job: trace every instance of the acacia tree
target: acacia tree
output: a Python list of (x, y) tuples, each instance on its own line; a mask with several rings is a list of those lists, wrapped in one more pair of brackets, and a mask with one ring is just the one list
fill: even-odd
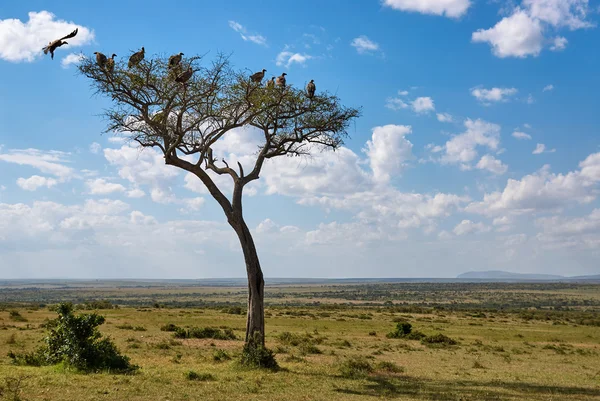
[[(248, 307), (246, 333), (246, 346), (264, 345), (264, 279), (253, 238), (243, 216), (242, 197), (244, 186), (258, 179), (265, 161), (274, 157), (310, 155), (315, 147), (335, 150), (342, 144), (350, 122), (360, 114), (359, 110), (341, 105), (338, 97), (323, 91), (309, 100), (304, 91), (293, 86), (269, 87), (251, 81), (246, 73), (234, 70), (226, 56), (220, 55), (205, 67), (200, 56), (183, 59), (178, 68), (169, 68), (167, 57), (157, 56), (145, 59), (135, 67), (128, 68), (125, 62), (116, 60), (113, 72), (109, 72), (90, 59), (82, 59), (78, 71), (90, 80), (95, 92), (111, 98), (111, 107), (104, 112), (108, 120), (107, 132), (122, 132), (140, 146), (158, 148), (164, 155), (165, 163), (182, 169), (198, 177), (221, 207), (229, 223), (237, 235), (243, 251), (248, 281)], [(264, 133), (264, 143), (257, 150), (253, 169), (245, 172), (241, 164), (231, 166), (224, 160), (218, 163), (212, 154), (215, 143), (233, 130), (242, 127), (253, 127)], [(208, 170), (220, 175), (229, 175), (233, 181), (233, 193), (228, 198), (210, 176)], [(194, 74), (184, 85), (174, 79), (189, 67), (193, 68)]]

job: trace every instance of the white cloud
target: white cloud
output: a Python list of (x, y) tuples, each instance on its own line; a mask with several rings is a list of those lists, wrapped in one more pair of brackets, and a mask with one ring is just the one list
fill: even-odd
[(508, 170), (508, 166), (504, 164), (499, 160), (495, 158), (491, 155), (488, 154), (483, 156), (477, 164), (476, 168), (489, 171), (496, 175), (500, 175), (504, 174)]
[(506, 102), (511, 96), (515, 95), (519, 91), (515, 88), (500, 88), (494, 87), (490, 89), (479, 88), (475, 88), (471, 89), (471, 93), (476, 99), (485, 104), (489, 104), (492, 102)]
[(86, 181), (86, 185), (89, 189), (89, 193), (95, 195), (105, 195), (117, 192), (125, 192), (125, 187), (120, 184), (107, 182), (105, 179), (98, 178), (98, 179)]
[(256, 232), (260, 234), (267, 233), (275, 232), (279, 229), (279, 225), (274, 222), (270, 219), (267, 218), (260, 223), (259, 224), (256, 228)]
[(130, 214), (130, 221), (132, 224), (141, 225), (153, 225), (157, 224), (157, 220), (152, 216), (149, 216), (145, 215), (140, 211), (135, 210), (137, 211), (132, 211)]
[(409, 106), (406, 102), (399, 98), (387, 98), (385, 107), (395, 111), (399, 111), (399, 110), (408, 108)]
[(373, 128), (372, 139), (367, 142), (365, 152), (369, 158), (374, 177), (377, 182), (387, 182), (394, 176), (400, 173), (406, 165), (406, 162), (412, 159), (412, 143), (406, 139), (406, 135), (410, 134), (412, 130), (410, 126), (394, 125), (387, 125)]
[(523, 5), (529, 12), (532, 17), (545, 22), (555, 27), (567, 27), (573, 30), (584, 28), (589, 28), (595, 25), (585, 20), (588, 10), (588, 0), (523, 0)]
[(306, 54), (296, 53), (284, 50), (277, 55), (276, 62), (276, 66), (284, 66), (288, 68), (295, 63), (300, 65), (304, 65), (307, 61), (313, 58), (313, 56)]
[(80, 25), (62, 20), (57, 20), (55, 15), (47, 11), (39, 12), (28, 12), (29, 20), (24, 23), (17, 19), (8, 19), (0, 20), (0, 59), (12, 62), (31, 62), (43, 55), (42, 48), (52, 41), (60, 38), (72, 32), (75, 28), (79, 29), (77, 35), (73, 38), (67, 39), (68, 44), (61, 47), (56, 51), (83, 46), (91, 43), (94, 39), (94, 32), (87, 28)]
[(266, 38), (259, 34), (248, 34), (247, 29), (243, 26), (237, 22), (230, 20), (229, 25), (234, 31), (238, 32), (244, 41), (249, 41), (257, 44), (266, 46)]
[(418, 97), (412, 102), (412, 106), (413, 110), (417, 113), (427, 113), (435, 110), (433, 99), (429, 97)]
[(424, 14), (441, 15), (453, 18), (458, 18), (465, 14), (471, 5), (471, 0), (384, 0), (383, 4), (394, 9), (402, 11), (416, 12)]
[(142, 190), (138, 188), (134, 188), (136, 189), (129, 190), (126, 195), (130, 198), (140, 198), (145, 196), (145, 192)]
[(89, 148), (90, 152), (94, 154), (98, 154), (102, 148), (102, 147), (99, 143), (95, 142), (93, 142), (90, 146)]
[(360, 35), (362, 36), (357, 37), (352, 40), (351, 44), (356, 50), (360, 54), (367, 54), (379, 51), (380, 47), (379, 44), (371, 40), (365, 35)]
[(512, 15), (504, 18), (493, 27), (487, 30), (480, 29), (472, 34), (472, 41), (477, 42), (489, 42), (493, 49), (493, 53), (498, 57), (520, 57), (535, 56), (539, 55), (545, 45), (551, 42), (550, 49), (554, 51), (564, 50), (569, 40), (562, 36), (557, 36), (551, 41), (544, 37), (545, 32), (554, 32), (561, 28), (567, 28), (572, 31), (578, 29), (589, 28), (595, 25), (585, 20), (588, 13), (588, 0), (523, 0), (521, 7), (514, 8)]
[(474, 121), (468, 118), (464, 123), (466, 130), (465, 132), (454, 136), (444, 145), (445, 154), (441, 157), (440, 162), (444, 164), (460, 164), (462, 169), (467, 169), (471, 168), (470, 164), (478, 155), (477, 146), (485, 147), (491, 150), (497, 150), (500, 142), (500, 126), (496, 124), (490, 123), (479, 119)]
[(510, 213), (519, 214), (545, 210), (556, 210), (571, 204), (587, 204), (597, 199), (597, 191), (593, 188), (600, 180), (600, 152), (589, 156), (579, 164), (580, 170), (573, 171), (566, 174), (554, 174), (550, 172), (550, 167), (546, 165), (536, 173), (524, 176), (521, 180), (508, 179), (506, 186), (502, 192), (498, 191), (486, 194), (482, 201), (469, 204), (466, 209), (469, 212), (488, 215), (494, 215)]
[(80, 62), (84, 56), (81, 54), (70, 53), (61, 60), (61, 66), (66, 69), (71, 65), (80, 63)]
[(547, 150), (545, 144), (537, 143), (536, 147), (532, 153), (533, 154), (552, 153), (554, 153), (556, 150), (557, 149)]
[(50, 188), (57, 185), (58, 181), (56, 179), (44, 177), (36, 175), (34, 175), (26, 179), (24, 178), (19, 178), (17, 181), (17, 185), (21, 188), (28, 191), (34, 191), (41, 187), (45, 187)]
[(552, 46), (551, 45), (550, 50), (555, 51), (561, 51), (565, 49), (568, 43), (568, 40), (564, 37), (563, 37), (558, 36), (554, 38)]
[(30, 148), (21, 150), (18, 149), (12, 150), (7, 153), (0, 153), (0, 161), (33, 167), (46, 174), (51, 174), (63, 180), (67, 180), (73, 176), (76, 172), (71, 168), (63, 164), (68, 162), (66, 158), (69, 154), (64, 152), (56, 151), (44, 151)]
[(501, 58), (510, 57), (516, 57), (523, 58), (532, 55), (537, 56), (541, 52), (543, 45), (543, 38), (542, 27), (539, 21), (530, 17), (527, 13), (517, 8), (513, 15), (504, 18), (493, 27), (487, 30), (480, 29), (472, 34), (472, 42), (488, 42), (492, 47), (494, 55)]
[(437, 113), (437, 117), (438, 121), (443, 122), (453, 122), (453, 116), (448, 113)]
[(544, 92), (548, 91), (552, 91), (554, 88), (555, 87), (551, 84), (549, 84), (544, 87), (542, 91)]
[(523, 132), (517, 131), (516, 131), (512, 133), (512, 135), (513, 137), (520, 140), (530, 140), (532, 139), (531, 135), (528, 134)]
[(454, 233), (459, 236), (475, 233), (481, 233), (490, 232), (491, 228), (480, 222), (475, 224), (473, 221), (465, 219), (455, 226), (453, 230)]

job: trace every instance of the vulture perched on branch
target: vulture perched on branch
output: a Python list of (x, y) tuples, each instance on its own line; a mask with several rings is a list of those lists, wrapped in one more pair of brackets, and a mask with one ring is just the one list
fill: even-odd
[(306, 87), (307, 97), (312, 100), (313, 96), (314, 97), (316, 89), (316, 85), (314, 84), (314, 80), (311, 79), (311, 80), (307, 85)]
[(144, 47), (143, 46), (140, 51), (137, 52), (130, 56), (128, 64), (128, 68), (133, 68), (131, 67), (136, 66), (144, 59), (145, 51)]
[(273, 88), (275, 84), (275, 77), (272, 77), (271, 79), (267, 81), (266, 86), (268, 88)]
[(182, 56), (185, 54), (181, 52), (178, 54), (177, 54), (170, 56), (168, 64), (168, 68), (170, 69), (175, 67), (178, 66), (182, 59)]
[(285, 87), (286, 85), (286, 80), (285, 75), (287, 75), (288, 74), (284, 72), (282, 75), (277, 77), (275, 83), (277, 86), (281, 87)]
[(107, 58), (103, 53), (99, 52), (94, 52), (94, 53), (96, 56), (96, 61), (99, 67), (103, 69), (104, 69), (107, 61)]
[(55, 50), (59, 47), (63, 45), (68, 44), (69, 43), (63, 40), (66, 39), (72, 38), (76, 36), (78, 32), (78, 28), (77, 27), (74, 31), (67, 35), (59, 39), (55, 40), (51, 42), (45, 47), (42, 49), (44, 53), (44, 54), (48, 54), (49, 51), (51, 55), (51, 59), (53, 59), (54, 53)]
[(174, 80), (177, 82), (184, 84), (191, 78), (193, 74), (193, 70), (191, 66), (187, 68), (187, 70), (178, 75), (176, 79)]
[(251, 80), (256, 83), (260, 83), (264, 77), (265, 73), (268, 70), (264, 69), (263, 70), (255, 73), (250, 76)]
[(118, 55), (114, 54), (112, 54), (111, 58), (108, 58), (106, 61), (105, 67), (107, 71), (107, 72), (111, 73), (115, 70), (114, 69), (115, 64), (114, 57)]

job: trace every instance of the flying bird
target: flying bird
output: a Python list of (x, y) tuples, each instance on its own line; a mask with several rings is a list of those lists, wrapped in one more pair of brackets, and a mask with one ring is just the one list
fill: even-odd
[(185, 54), (181, 52), (178, 54), (177, 54), (170, 56), (168, 63), (168, 68), (170, 69), (175, 67), (178, 66), (182, 59), (182, 56)]
[(143, 46), (140, 51), (137, 52), (130, 56), (128, 64), (128, 68), (133, 68), (131, 67), (136, 66), (144, 59), (145, 51), (144, 47)]
[(187, 70), (178, 75), (175, 81), (181, 83), (185, 83), (191, 78), (193, 74), (193, 70), (191, 66), (187, 68)]
[(251, 80), (256, 83), (260, 83), (264, 77), (265, 73), (268, 70), (264, 69), (263, 70), (255, 73), (250, 76)]
[(49, 51), (51, 55), (51, 59), (53, 59), (54, 55), (54, 51), (59, 47), (63, 45), (68, 44), (69, 43), (63, 40), (66, 39), (72, 38), (76, 36), (78, 32), (78, 28), (77, 27), (74, 31), (67, 35), (59, 39), (55, 40), (51, 42), (45, 47), (42, 49), (44, 53), (44, 54), (48, 54)]
[(267, 88), (271, 88), (274, 87), (275, 83), (275, 77), (272, 77), (271, 79), (267, 81), (266, 86)]
[(307, 85), (306, 87), (307, 97), (312, 100), (313, 96), (314, 97), (316, 89), (316, 85), (314, 84), (314, 80), (311, 79), (311, 80)]
[(99, 52), (94, 52), (94, 53), (96, 56), (96, 61), (97, 63), (100, 68), (104, 68), (106, 64), (107, 60), (107, 58), (103, 53)]
[(115, 64), (114, 57), (117, 56), (116, 54), (112, 54), (111, 58), (108, 58), (106, 61), (105, 67), (107, 71), (107, 72), (112, 73), (114, 69)]
[(275, 83), (277, 86), (284, 87), (286, 86), (286, 80), (285, 75), (287, 75), (288, 74), (284, 72), (282, 75), (277, 77)]

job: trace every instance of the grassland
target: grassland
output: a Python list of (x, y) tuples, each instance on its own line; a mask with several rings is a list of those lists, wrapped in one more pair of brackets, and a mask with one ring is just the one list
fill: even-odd
[[(45, 400), (350, 400), (377, 399), (412, 400), (579, 400), (600, 399), (600, 284), (551, 283), (508, 284), (416, 283), (333, 285), (279, 285), (266, 288), (267, 346), (275, 351), (281, 370), (277, 372), (245, 370), (235, 363), (243, 345), (245, 289), (239, 287), (174, 284), (133, 285), (129, 283), (81, 283), (47, 286), (4, 286), (0, 291), (0, 384), (5, 400)], [(97, 310), (108, 320), (101, 328), (141, 370), (134, 375), (82, 374), (60, 367), (25, 367), (12, 365), (6, 353), (33, 350), (44, 336), (43, 322), (56, 316), (47, 306), (65, 300), (80, 304), (87, 302), (90, 309), (104, 305), (89, 303), (94, 300), (108, 300), (119, 308)], [(176, 339), (173, 332), (160, 330), (169, 324), (185, 327), (216, 327), (233, 329), (238, 340)], [(443, 334), (457, 341), (457, 345), (425, 344), (421, 341), (385, 337), (399, 321), (406, 321), (425, 335)]]

